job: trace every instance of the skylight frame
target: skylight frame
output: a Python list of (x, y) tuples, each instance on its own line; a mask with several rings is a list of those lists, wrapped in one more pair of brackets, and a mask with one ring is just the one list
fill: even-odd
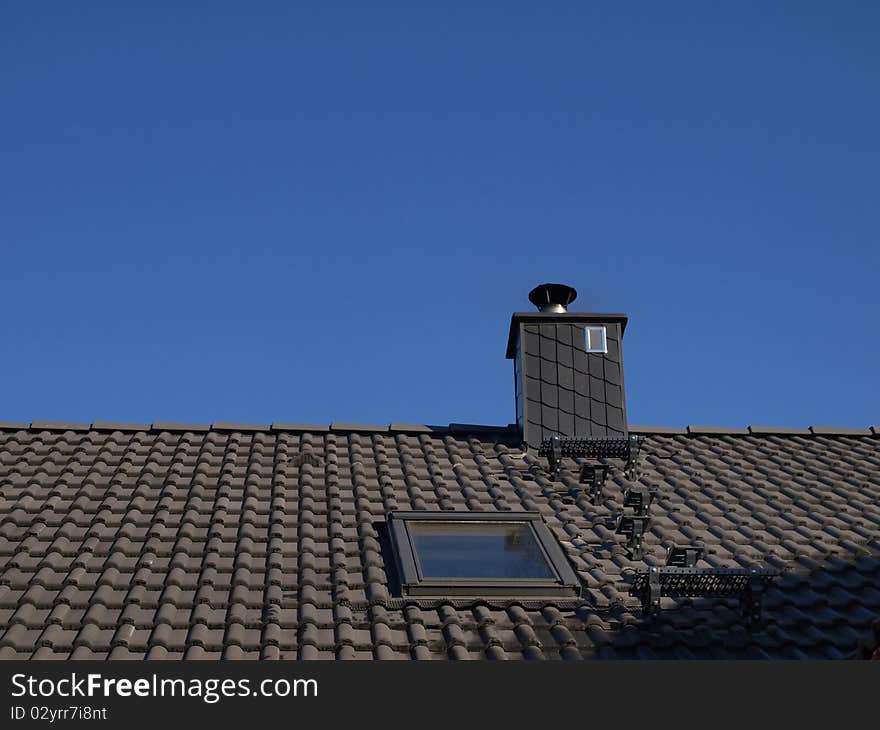
[[(416, 511), (410, 512), (394, 512), (389, 515), (389, 531), (403, 597), (419, 598), (471, 597), (542, 598), (578, 598), (581, 592), (581, 584), (557, 540), (537, 512), (481, 512)], [(442, 523), (488, 523), (527, 524), (553, 578), (465, 578), (461, 577), (427, 578), (421, 573), (417, 549), (409, 528), (417, 522)]]

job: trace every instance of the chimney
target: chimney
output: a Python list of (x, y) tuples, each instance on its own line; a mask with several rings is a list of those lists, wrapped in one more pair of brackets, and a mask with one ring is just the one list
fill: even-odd
[(622, 335), (628, 319), (624, 314), (571, 313), (567, 307), (578, 295), (574, 288), (560, 284), (541, 284), (530, 292), (529, 299), (540, 311), (514, 313), (511, 320), (506, 357), (515, 361), (515, 381), (517, 421), (524, 443), (531, 448), (539, 448), (543, 442), (554, 437), (565, 439), (627, 439), (627, 433), (622, 360)]

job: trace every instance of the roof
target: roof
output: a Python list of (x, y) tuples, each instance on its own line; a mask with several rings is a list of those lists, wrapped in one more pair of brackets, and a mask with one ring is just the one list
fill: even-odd
[[(642, 436), (640, 483), (658, 488), (643, 561), (630, 561), (609, 520), (619, 509), (627, 481), (616, 467), (605, 486), (606, 503), (596, 506), (567, 492), (578, 479), (577, 460), (565, 459), (559, 482), (548, 478), (545, 461), (520, 450), (515, 429), (508, 427), (331, 424), (327, 426), (218, 424), (33, 424), (0, 424), (0, 658), (401, 658), (427, 659), (734, 658), (841, 658), (862, 654), (880, 612), (880, 429), (629, 428)], [(545, 601), (403, 601), (395, 596), (381, 535), (387, 514), (397, 510), (538, 511), (559, 541), (586, 588), (581, 604)], [(632, 569), (663, 564), (666, 544), (705, 543), (706, 565), (724, 567), (764, 565), (785, 571), (766, 592), (762, 622), (752, 629), (743, 623), (734, 599), (665, 599), (659, 616), (646, 620), (627, 586)]]

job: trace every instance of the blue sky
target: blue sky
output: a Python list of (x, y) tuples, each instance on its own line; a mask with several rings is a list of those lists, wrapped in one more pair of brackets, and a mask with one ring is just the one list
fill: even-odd
[(581, 292), (574, 310), (626, 312), (625, 369), (630, 422), (659, 425), (868, 425), (880, 422), (878, 308), (880, 155), (879, 4), (866, 2), (612, 3), (280, 3), (126, 4), (18, 2), (0, 7), (0, 383), (0, 420), (54, 420), (507, 423), (515, 419), (512, 366), (503, 356), (511, 311), (530, 310), (527, 291), (542, 281), (568, 282)]

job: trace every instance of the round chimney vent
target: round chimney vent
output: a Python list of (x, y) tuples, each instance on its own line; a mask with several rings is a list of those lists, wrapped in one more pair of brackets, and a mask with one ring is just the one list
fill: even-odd
[(563, 313), (567, 311), (567, 305), (574, 301), (577, 297), (577, 293), (575, 289), (569, 286), (562, 284), (545, 283), (537, 286), (529, 293), (529, 299), (541, 312), (558, 313)]

